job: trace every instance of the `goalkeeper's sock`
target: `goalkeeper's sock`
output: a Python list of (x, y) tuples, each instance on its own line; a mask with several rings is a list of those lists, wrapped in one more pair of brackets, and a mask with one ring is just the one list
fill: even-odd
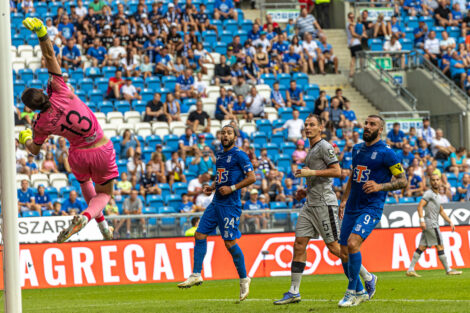
[(364, 281), (368, 281), (372, 280), (373, 277), (362, 264), (360, 270), (359, 274), (361, 278), (362, 277)]
[(441, 262), (445, 269), (446, 273), (450, 271), (450, 267), (448, 266), (447, 259), (446, 254), (445, 256), (444, 250), (440, 250), (439, 252), (438, 250), (438, 255)]
[[(91, 182), (90, 180), (80, 184), (82, 194), (87, 204), (89, 204), (91, 199), (97, 195), (92, 180)], [(95, 216), (95, 219), (101, 229), (107, 229), (108, 225), (106, 221), (102, 212), (100, 212), (96, 218)]]
[(232, 256), (233, 260), (234, 263), (240, 278), (245, 278), (247, 277), (243, 252), (242, 251), (238, 245), (239, 244), (235, 244), (235, 245), (228, 249)]
[(88, 208), (84, 211), (83, 215), (88, 216), (89, 220), (93, 218), (99, 217), (103, 210), (106, 206), (111, 198), (111, 196), (105, 193), (98, 193), (97, 195), (91, 198), (89, 204)]
[(200, 273), (202, 272), (202, 268), (203, 262), (207, 249), (207, 241), (206, 239), (202, 239), (200, 240), (196, 239), (195, 241), (194, 256), (194, 262), (193, 273)]
[(349, 277), (348, 290), (358, 291), (362, 291), (364, 289), (361, 281), (360, 280), (359, 274), (362, 260), (361, 252), (359, 250), (357, 253), (349, 254), (348, 269)]
[(289, 290), (290, 294), (297, 294), (299, 293), (302, 274), (307, 263), (303, 262), (293, 261), (291, 267), (291, 286)]
[(414, 268), (420, 257), (423, 252), (417, 248), (413, 255), (410, 266), (409, 265), (408, 271), (410, 271), (410, 272), (414, 271)]

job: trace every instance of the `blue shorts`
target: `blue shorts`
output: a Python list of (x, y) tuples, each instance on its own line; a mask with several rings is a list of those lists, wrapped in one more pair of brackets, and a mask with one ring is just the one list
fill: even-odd
[(202, 234), (210, 234), (218, 227), (221, 235), (224, 240), (233, 240), (237, 239), (241, 237), (241, 233), (238, 228), (240, 220), (241, 212), (241, 207), (237, 206), (222, 206), (218, 204), (211, 203), (206, 209), (203, 214), (199, 223), (198, 227), (196, 231)]
[(380, 221), (380, 217), (375, 214), (371, 214), (370, 212), (363, 212), (365, 213), (353, 214), (345, 214), (342, 221), (340, 233), (339, 244), (346, 246), (349, 238), (352, 233), (359, 235), (364, 240), (370, 235), (372, 231)]

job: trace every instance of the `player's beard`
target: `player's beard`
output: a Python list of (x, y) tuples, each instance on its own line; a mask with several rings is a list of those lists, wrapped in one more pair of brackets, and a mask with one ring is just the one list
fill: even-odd
[(374, 131), (376, 132), (368, 133), (364, 132), (363, 135), (363, 140), (366, 142), (371, 142), (375, 140), (378, 136), (378, 130)]
[(224, 140), (223, 139), (221, 143), (223, 147), (224, 148), (228, 148), (234, 145), (235, 141), (235, 139), (231, 140), (228, 140), (228, 143), (226, 144), (224, 144)]

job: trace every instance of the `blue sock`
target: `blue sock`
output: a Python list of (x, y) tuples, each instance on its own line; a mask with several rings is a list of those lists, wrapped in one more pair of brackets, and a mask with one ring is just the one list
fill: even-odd
[(347, 261), (346, 263), (342, 263), (343, 269), (345, 274), (348, 279), (349, 279), (349, 275), (348, 275), (349, 273), (348, 268), (349, 264), (348, 266), (349, 263)]
[(359, 277), (360, 267), (361, 269), (362, 257), (360, 251), (358, 252), (353, 254), (349, 254), (348, 270), (349, 274), (349, 279), (348, 290), (352, 290), (361, 291), (364, 289), (361, 281)]
[(238, 273), (240, 278), (245, 278), (247, 277), (243, 252), (242, 251), (238, 245), (239, 244), (235, 244), (235, 245), (228, 249), (231, 254)]
[(195, 240), (194, 257), (194, 262), (193, 273), (200, 273), (202, 272), (202, 268), (203, 262), (207, 249), (207, 243), (206, 239), (199, 240), (197, 239)]

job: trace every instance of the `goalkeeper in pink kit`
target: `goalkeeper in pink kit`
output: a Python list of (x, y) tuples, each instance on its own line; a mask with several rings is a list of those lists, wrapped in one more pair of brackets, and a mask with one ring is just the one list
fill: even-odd
[(34, 111), (41, 111), (33, 124), (33, 132), (29, 129), (21, 132), (19, 138), (20, 143), (24, 144), (31, 153), (38, 154), (42, 145), (49, 135), (57, 135), (65, 137), (70, 143), (69, 157), (68, 161), (76, 178), (80, 183), (82, 193), (88, 205), (87, 209), (72, 219), (70, 226), (59, 234), (57, 242), (62, 243), (79, 231), (93, 218), (98, 222), (99, 228), (105, 239), (113, 239), (113, 229), (107, 225), (102, 212), (112, 196), (114, 180), (119, 175), (115, 159), (115, 153), (112, 142), (104, 136), (103, 132), (93, 112), (72, 92), (68, 88), (63, 79), (61, 70), (54, 53), (52, 43), (47, 34), (47, 30), (42, 21), (36, 18), (26, 18), (23, 22), (24, 26), (37, 34), (43, 56), (50, 75), (47, 87), (47, 95), (40, 89), (26, 88), (21, 97), (24, 104)]

